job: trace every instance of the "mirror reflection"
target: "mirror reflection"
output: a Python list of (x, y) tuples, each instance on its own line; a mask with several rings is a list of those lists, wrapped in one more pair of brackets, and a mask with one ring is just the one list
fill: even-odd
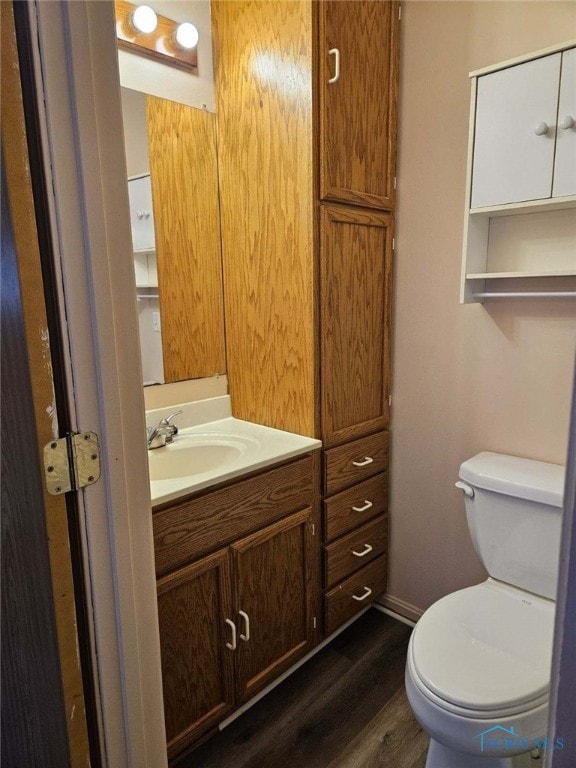
[(143, 377), (145, 385), (207, 377), (225, 373), (223, 297), (215, 125), (215, 114), (122, 87), (122, 101), (132, 232), (138, 300)]

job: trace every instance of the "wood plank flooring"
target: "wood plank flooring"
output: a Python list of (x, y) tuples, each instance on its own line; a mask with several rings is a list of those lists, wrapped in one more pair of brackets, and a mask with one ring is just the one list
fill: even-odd
[(428, 739), (414, 718), (404, 693), (404, 670), (410, 628), (372, 608), (307, 663), (230, 725), (179, 762), (176, 768), (320, 768), (424, 768)]

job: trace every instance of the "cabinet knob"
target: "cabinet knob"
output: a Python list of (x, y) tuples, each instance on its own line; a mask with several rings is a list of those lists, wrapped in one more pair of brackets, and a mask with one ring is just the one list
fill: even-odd
[(548, 134), (549, 128), (549, 127), (547, 123), (543, 121), (540, 121), (536, 126), (534, 130), (534, 133), (539, 136)]
[(559, 127), (564, 130), (570, 129), (570, 128), (574, 127), (575, 123), (575, 121), (573, 117), (569, 115), (566, 115), (559, 123)]

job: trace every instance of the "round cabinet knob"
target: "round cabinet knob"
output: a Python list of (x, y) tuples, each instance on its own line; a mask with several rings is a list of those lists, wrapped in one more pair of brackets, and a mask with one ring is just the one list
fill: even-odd
[(567, 115), (559, 122), (559, 127), (564, 130), (570, 129), (570, 128), (574, 127), (575, 123), (573, 116)]
[(534, 133), (539, 136), (547, 134), (549, 130), (549, 127), (547, 123), (542, 121), (537, 124), (534, 130)]

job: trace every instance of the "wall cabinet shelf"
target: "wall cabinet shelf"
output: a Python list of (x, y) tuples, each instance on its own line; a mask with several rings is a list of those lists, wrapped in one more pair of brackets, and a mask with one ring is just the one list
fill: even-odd
[[(462, 304), (518, 295), (550, 298), (556, 296), (564, 298), (574, 295), (573, 286), (565, 281), (576, 275), (576, 130), (576, 50), (574, 41), (472, 73), (472, 88), (461, 294)], [(492, 291), (486, 284), (487, 280), (533, 279), (543, 278), (555, 281), (555, 285), (527, 290), (513, 283), (505, 292)], [(526, 259), (522, 249), (527, 247), (524, 241), (540, 242), (540, 254), (529, 253)], [(551, 215), (566, 210), (565, 218), (553, 220)], [(500, 255), (494, 256), (494, 242), (499, 243)], [(559, 236), (556, 220), (562, 224)], [(503, 264), (498, 263), (503, 253)]]

